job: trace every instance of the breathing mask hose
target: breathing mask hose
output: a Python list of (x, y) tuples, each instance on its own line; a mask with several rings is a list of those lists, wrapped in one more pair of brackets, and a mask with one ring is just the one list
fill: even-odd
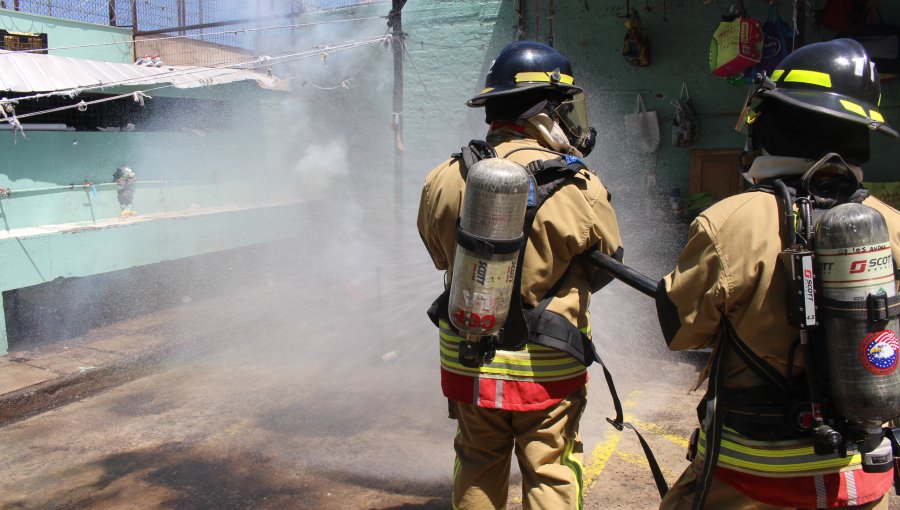
[[(809, 394), (808, 415), (804, 413), (797, 417), (795, 425), (799, 430), (810, 430), (818, 453), (831, 453), (843, 440), (842, 435), (824, 423), (823, 406), (818, 386), (818, 378), (812, 344), (810, 340), (809, 329), (818, 326), (818, 318), (816, 304), (816, 293), (814, 253), (808, 245), (812, 234), (811, 219), (811, 204), (807, 198), (796, 199), (799, 217), (799, 225), (797, 225), (794, 210), (795, 201), (790, 191), (783, 181), (779, 179), (773, 182), (780, 210), (780, 230), (783, 246), (780, 257), (784, 269), (789, 291), (787, 298), (788, 307), (787, 311), (788, 323), (799, 329), (799, 338), (805, 361), (804, 372)], [(802, 242), (798, 242), (798, 226), (802, 235)]]

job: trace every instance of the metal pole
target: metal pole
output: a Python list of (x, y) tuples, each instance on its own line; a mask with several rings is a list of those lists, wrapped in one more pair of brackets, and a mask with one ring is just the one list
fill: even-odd
[[(178, 17), (178, 21), (179, 27), (184, 27), (186, 24), (186, 9), (185, 0), (178, 0), (177, 5)], [(186, 32), (184, 30), (180, 30), (180, 35), (184, 36)]]
[(108, 4), (109, 8), (109, 22), (110, 26), (116, 26), (116, 0), (110, 0)]
[(393, 92), (393, 115), (392, 124), (395, 134), (394, 152), (395, 156), (394, 167), (394, 188), (395, 220), (399, 226), (403, 207), (403, 127), (402, 123), (403, 101), (403, 39), (401, 11), (407, 0), (392, 0), (392, 8), (388, 17), (388, 25), (392, 32), (393, 68), (394, 87)]

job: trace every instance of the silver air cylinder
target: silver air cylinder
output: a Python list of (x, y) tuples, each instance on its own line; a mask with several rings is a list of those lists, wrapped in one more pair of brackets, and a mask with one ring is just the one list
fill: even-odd
[(515, 277), (519, 249), (510, 250), (515, 240), (521, 240), (528, 198), (530, 175), (522, 165), (500, 158), (487, 158), (477, 162), (468, 171), (461, 215), (452, 275), (448, 314), (453, 325), (465, 336), (472, 340), (476, 337), (491, 335), (499, 331), (508, 316)]
[[(826, 305), (821, 324), (825, 332), (828, 355), (831, 392), (839, 412), (849, 420), (871, 431), (880, 430), (882, 424), (900, 415), (900, 372), (897, 368), (900, 349), (897, 318), (875, 321), (849, 317), (830, 312)], [(815, 250), (823, 297), (865, 304), (871, 296), (895, 296), (895, 283), (889, 230), (883, 216), (876, 209), (860, 204), (849, 203), (836, 206), (825, 213), (817, 226)]]

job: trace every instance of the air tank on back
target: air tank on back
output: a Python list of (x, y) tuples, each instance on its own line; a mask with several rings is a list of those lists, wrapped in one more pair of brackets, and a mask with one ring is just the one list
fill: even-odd
[(450, 290), (448, 315), (453, 325), (471, 341), (475, 337), (491, 335), (499, 331), (508, 316), (519, 251), (523, 241), (523, 224), (528, 199), (530, 175), (524, 167), (512, 161), (500, 158), (487, 158), (477, 162), (468, 170), (461, 214)]
[[(900, 415), (900, 373), (897, 369), (900, 352), (897, 316), (886, 320), (867, 320), (828, 310), (841, 307), (825, 305), (822, 315), (822, 325), (826, 336), (831, 392), (839, 412), (849, 420), (873, 431), (881, 428), (882, 424)], [(865, 304), (869, 296), (895, 296), (895, 281), (889, 230), (881, 212), (862, 204), (846, 203), (827, 210), (817, 225), (815, 250), (822, 295), (826, 298)]]

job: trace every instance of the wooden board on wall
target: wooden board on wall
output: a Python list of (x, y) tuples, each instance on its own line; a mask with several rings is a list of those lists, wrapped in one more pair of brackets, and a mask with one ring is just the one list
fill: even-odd
[(707, 192), (713, 195), (717, 200), (742, 192), (744, 188), (744, 180), (741, 174), (741, 157), (742, 149), (692, 149), (690, 155), (689, 194)]

